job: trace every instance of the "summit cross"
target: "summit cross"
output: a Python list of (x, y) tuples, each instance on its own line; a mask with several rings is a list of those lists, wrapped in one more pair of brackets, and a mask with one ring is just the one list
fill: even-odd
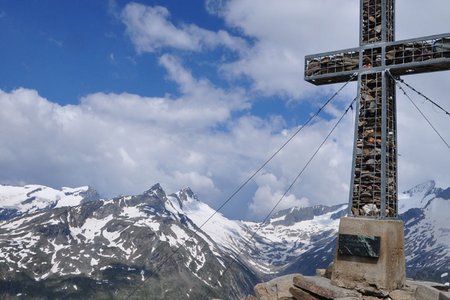
[(353, 81), (358, 80), (358, 97), (351, 179), (348, 217), (341, 218), (339, 226), (336, 255), (334, 261), (331, 278), (332, 284), (348, 288), (353, 288), (358, 285), (392, 291), (403, 287), (405, 282), (404, 223), (398, 219), (397, 178), (397, 157), (396, 80), (398, 76), (438, 71), (450, 70), (450, 33), (399, 41), (394, 41), (395, 15), (395, 0), (360, 0), (360, 45), (356, 48), (313, 55), (305, 57), (305, 80), (316, 85)]
[(355, 125), (355, 134), (349, 202), (349, 215), (357, 217), (372, 217), (381, 219), (398, 217), (397, 181), (397, 140), (395, 76), (450, 70), (450, 33), (399, 41), (394, 41), (395, 33), (395, 0), (360, 0), (360, 47), (306, 56), (305, 61), (305, 80), (316, 85), (353, 81), (358, 80), (358, 90), (357, 115)]

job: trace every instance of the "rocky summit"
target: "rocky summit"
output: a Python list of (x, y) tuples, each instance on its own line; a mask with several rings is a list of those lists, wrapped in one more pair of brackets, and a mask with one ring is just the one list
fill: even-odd
[[(294, 208), (280, 211), (264, 224), (254, 222), (230, 220), (218, 212), (208, 223), (204, 223), (215, 211), (201, 200), (188, 188), (169, 195), (158, 184), (141, 194), (104, 199), (91, 187), (53, 189), (35, 184), (21, 187), (0, 185), (0, 299), (28, 298), (37, 299), (74, 298), (83, 299), (121, 298), (138, 299), (240, 299), (253, 292), (254, 285), (289, 273), (315, 274), (317, 268), (325, 268), (332, 262), (339, 218), (346, 213), (347, 205)], [(450, 263), (450, 238), (448, 212), (450, 208), (450, 189), (437, 188), (432, 180), (401, 194), (400, 202), (401, 216), (405, 223), (407, 266), (407, 276), (447, 283)]]

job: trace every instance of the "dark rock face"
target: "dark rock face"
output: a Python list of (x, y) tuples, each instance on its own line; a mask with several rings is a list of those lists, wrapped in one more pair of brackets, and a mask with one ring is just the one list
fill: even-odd
[(58, 236), (62, 236), (64, 237), (70, 235), (70, 231), (69, 227), (65, 224), (59, 223), (60, 224), (52, 225), (53, 224), (47, 225), (38, 225), (36, 228), (36, 232), (47, 238), (57, 238)]
[(3, 221), (11, 219), (18, 216), (20, 214), (16, 209), (0, 208), (0, 221)]
[(448, 188), (444, 190), (440, 190), (437, 194), (436, 196), (443, 199), (448, 200), (450, 200), (450, 188)]
[[(29, 204), (36, 200), (36, 197), (34, 196), (32, 197), (31, 197), (21, 202), (21, 204)], [(38, 191), (37, 189), (36, 191)]]
[(100, 200), (101, 197), (100, 196), (98, 192), (94, 189), (90, 187), (89, 187), (87, 191), (80, 193), (80, 197), (81, 195), (83, 197), (83, 201), (82, 199), (81, 203), (85, 203), (87, 202)]

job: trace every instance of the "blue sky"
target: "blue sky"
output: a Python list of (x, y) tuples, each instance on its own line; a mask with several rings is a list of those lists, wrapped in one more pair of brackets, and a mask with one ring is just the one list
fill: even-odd
[[(341, 85), (315, 87), (303, 81), (303, 55), (357, 46), (359, 1), (303, 0), (268, 0), (262, 5), (256, 0), (132, 1), (58, 1), (54, 0), (26, 1), (0, 0), (0, 66), (0, 102), (3, 108), (0, 117), (0, 182), (6, 184), (38, 183), (54, 187), (91, 185), (106, 196), (140, 193), (159, 181), (169, 193), (189, 185), (202, 200), (216, 207), (254, 170), (312, 113)], [(233, 204), (224, 211), (227, 216), (239, 218), (261, 218), (278, 199), (356, 93), (356, 85), (350, 84), (329, 108), (240, 194)], [(347, 201), (354, 113), (346, 119), (284, 202), (282, 208), (320, 203), (335, 204)], [(448, 151), (419, 118), (399, 97), (399, 141), (406, 146), (400, 147), (400, 191), (430, 178), (445, 186), (450, 186), (450, 176), (444, 166), (450, 166)], [(433, 0), (426, 5), (419, 0), (397, 0), (397, 38), (402, 39), (450, 31), (447, 14), (450, 5), (444, 0)], [(445, 87), (449, 79), (449, 71), (436, 74), (409, 77), (411, 83), (445, 107)], [(431, 114), (441, 132), (448, 128), (448, 121), (425, 103), (418, 101)], [(427, 19), (427, 23), (417, 23), (417, 19)]]
[[(38, 89), (42, 96), (62, 104), (77, 103), (83, 95), (99, 91), (120, 93), (125, 91), (147, 95), (162, 95), (171, 88), (163, 78), (165, 72), (151, 60), (136, 54), (133, 46), (124, 34), (124, 25), (114, 17), (107, 1), (3, 1), (1, 35), (7, 38), (10, 47), (2, 47), (0, 54), (2, 58), (2, 64), (7, 72), (2, 72), (1, 83), (3, 89), (11, 89), (23, 86)], [(148, 79), (151, 74), (153, 80)]]

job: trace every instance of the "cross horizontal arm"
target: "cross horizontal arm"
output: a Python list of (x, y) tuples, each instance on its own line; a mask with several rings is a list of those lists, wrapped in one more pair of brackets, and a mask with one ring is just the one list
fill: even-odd
[(385, 64), (392, 74), (397, 75), (403, 75), (423, 73), (438, 71), (450, 70), (450, 33), (440, 35), (395, 42), (386, 45), (386, 59)]
[[(314, 84), (317, 85), (342, 82), (346, 82), (352, 79), (352, 75), (359, 69), (359, 61), (360, 59), (359, 54), (360, 48), (353, 48), (344, 50), (311, 55), (305, 57), (305, 80)], [(357, 80), (356, 76), (353, 80)]]
[(401, 75), (414, 74), (446, 70), (450, 70), (450, 33), (424, 37), (394, 42), (388, 42), (365, 45), (360, 47), (312, 55), (305, 57), (305, 80), (316, 85), (344, 82), (358, 79), (353, 73), (369, 73), (380, 72), (388, 70), (395, 75)]

